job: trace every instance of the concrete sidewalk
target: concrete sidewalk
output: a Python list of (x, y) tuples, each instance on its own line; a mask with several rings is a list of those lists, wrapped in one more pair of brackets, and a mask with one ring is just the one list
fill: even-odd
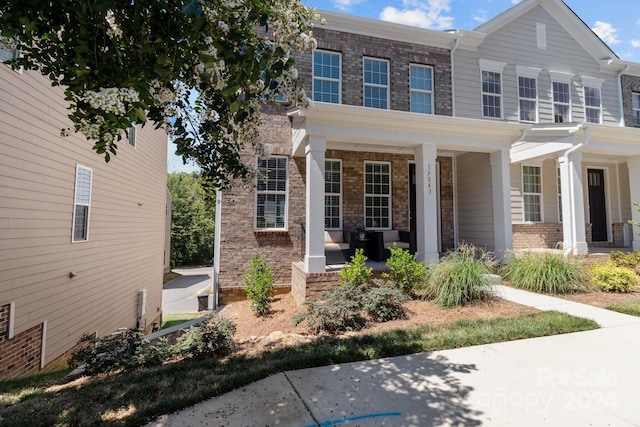
[(498, 290), (503, 298), (542, 309), (552, 309), (591, 318), (604, 326), (599, 330), (434, 352), (287, 372), (279, 374), (174, 414), (160, 418), (151, 426), (332, 426), (336, 425), (379, 426), (468, 426), (481, 425), (504, 426), (593, 426), (640, 426), (640, 411), (636, 411), (640, 366), (636, 359), (640, 353), (640, 318), (629, 316), (559, 299), (500, 286)]
[(213, 267), (195, 267), (193, 268), (186, 268), (174, 269), (173, 271), (182, 275), (164, 285), (163, 290), (162, 301), (163, 313), (167, 314), (174, 313), (189, 313), (198, 312), (198, 302), (197, 295), (204, 289), (212, 284), (213, 280)]

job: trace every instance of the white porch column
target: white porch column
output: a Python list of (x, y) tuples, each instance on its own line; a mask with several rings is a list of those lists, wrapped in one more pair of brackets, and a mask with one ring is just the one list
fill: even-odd
[(494, 227), (494, 253), (497, 259), (502, 259), (507, 251), (513, 249), (512, 216), (510, 194), (510, 150), (501, 150), (490, 154), (490, 161), (492, 172), (493, 215)]
[(436, 163), (437, 151), (435, 146), (426, 144), (422, 144), (415, 149), (416, 177), (416, 225), (417, 255), (418, 260), (428, 263), (437, 263), (439, 259), (438, 246), (438, 224), (436, 175)]
[(584, 255), (588, 254), (588, 246), (586, 242), (586, 238), (584, 204), (584, 195), (582, 177), (582, 153), (578, 151), (566, 156), (559, 157), (562, 198), (563, 234), (563, 249), (565, 256), (570, 255)]
[[(636, 202), (640, 202), (640, 156), (636, 156), (631, 158), (627, 159), (627, 164), (629, 171), (630, 199), (632, 203)], [(633, 226), (632, 237), (633, 240), (632, 244), (633, 250), (640, 250), (640, 232), (640, 228)], [(632, 219), (637, 222), (640, 222), (640, 213), (635, 205), (632, 205)]]
[(322, 273), (326, 271), (326, 259), (324, 249), (324, 199), (325, 187), (324, 183), (326, 139), (310, 136), (305, 149), (306, 159), (306, 222), (305, 255), (304, 263), (306, 272), (311, 273)]

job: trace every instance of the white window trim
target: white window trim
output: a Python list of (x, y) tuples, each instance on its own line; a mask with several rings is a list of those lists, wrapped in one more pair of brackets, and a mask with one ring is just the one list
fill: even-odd
[[(544, 208), (543, 201), (544, 203), (543, 194), (544, 185), (543, 178), (543, 168), (541, 163), (533, 163), (529, 162), (529, 163), (521, 165), (521, 178), (520, 182), (521, 186), (522, 202), (522, 217), (523, 223), (533, 224), (544, 223)], [(533, 193), (529, 192), (525, 193), (524, 188), (524, 167), (538, 167), (540, 171), (540, 193)], [(540, 221), (532, 221), (526, 219), (526, 205), (524, 199), (525, 194), (530, 195), (538, 195), (540, 198)]]
[[(90, 222), (91, 208), (92, 197), (93, 179), (93, 169), (83, 166), (79, 164), (76, 164), (76, 169), (74, 187), (73, 212), (72, 226), (71, 235), (71, 239), (72, 243), (79, 243), (89, 241), (90, 232), (89, 234), (90, 227), (89, 226)], [(90, 172), (89, 193), (89, 202), (86, 204), (77, 202), (78, 190), (78, 173), (80, 169), (86, 170)], [(76, 206), (87, 206), (86, 229), (86, 239), (77, 240), (75, 239), (76, 221)]]
[(315, 76), (314, 72), (315, 68), (315, 52), (318, 51), (319, 52), (338, 55), (339, 61), (339, 76), (337, 81), (338, 83), (338, 104), (342, 104), (342, 53), (328, 50), (320, 49), (315, 49), (312, 54), (312, 95), (314, 98), (314, 102), (325, 102), (321, 101), (315, 100), (315, 83), (316, 79), (325, 81), (334, 82), (337, 80), (325, 77)]
[[(633, 126), (638, 127), (640, 127), (640, 92), (634, 92), (636, 91), (632, 92), (632, 118)], [(638, 99), (638, 108), (635, 108), (634, 105), (633, 101), (636, 96)], [(636, 123), (636, 112), (639, 114), (637, 114), (639, 119), (638, 123)]]
[[(584, 122), (588, 123), (603, 124), (602, 93), (601, 87), (590, 85), (583, 85), (584, 109)], [(588, 106), (586, 100), (586, 88), (597, 90), (599, 94), (599, 98), (600, 102), (599, 107)], [(589, 110), (598, 110), (598, 122), (592, 122), (588, 121), (588, 117), (587, 112)]]
[[(266, 159), (273, 158), (282, 158), (286, 159), (286, 170), (287, 174), (285, 184), (285, 191), (272, 191), (266, 190), (258, 191), (257, 186), (257, 181), (258, 177), (256, 177), (254, 196), (254, 211), (253, 218), (254, 232), (288, 232), (288, 227), (289, 189), (289, 157), (281, 155), (268, 155), (265, 157), (256, 156), (255, 161), (256, 169), (257, 171), (258, 159), (262, 158)], [(258, 194), (283, 194), (284, 192), (285, 198), (284, 227), (280, 228), (258, 228), (257, 223)]]
[[(551, 96), (550, 96), (552, 103), (552, 112), (554, 123), (555, 121), (555, 106), (558, 105), (568, 106), (568, 122), (572, 122), (572, 116), (573, 110), (571, 92), (571, 79), (555, 78), (552, 75), (551, 84)], [(569, 103), (559, 102), (555, 101), (554, 97), (553, 84), (555, 83), (568, 85)]]
[[(338, 230), (342, 230), (343, 224), (343, 184), (342, 159), (326, 158), (325, 161), (328, 162), (338, 162), (340, 165), (340, 193), (328, 193), (327, 194), (325, 190), (325, 195), (339, 196), (339, 228), (326, 228), (324, 229), (333, 231)], [(326, 208), (326, 203), (325, 206)]]
[[(390, 61), (387, 59), (373, 57), (367, 56), (363, 56), (362, 67), (363, 89), (362, 88), (363, 101), (363, 107), (366, 103), (365, 92), (365, 88), (368, 86), (373, 87), (386, 88), (387, 99), (386, 100), (386, 109), (390, 109), (390, 76), (391, 72), (390, 67)], [(365, 68), (364, 64), (367, 59), (375, 61), (386, 62), (387, 64), (387, 84), (383, 85), (365, 82)], [(369, 108), (376, 108), (374, 107), (366, 107)]]
[[(364, 193), (363, 204), (364, 208), (363, 213), (363, 218), (366, 225), (366, 200), (367, 196), (380, 197), (387, 197), (389, 201), (389, 227), (367, 227), (366, 230), (376, 231), (393, 230), (393, 207), (392, 205), (393, 201), (392, 197), (393, 193), (393, 175), (392, 166), (391, 162), (387, 161), (375, 161), (365, 160), (363, 166)], [(389, 166), (389, 195), (370, 194), (366, 192), (366, 164), (385, 164)]]
[[(538, 90), (539, 86), (537, 77), (533, 77), (528, 75), (522, 74), (518, 74), (517, 77), (518, 103), (518, 118), (520, 122), (529, 123), (538, 123), (539, 119), (539, 99)], [(524, 98), (520, 96), (520, 83), (519, 81), (520, 77), (534, 80), (535, 84), (536, 96), (535, 98)], [(535, 104), (534, 111), (535, 109), (535, 117), (533, 121), (523, 120), (521, 116), (521, 107), (520, 100), (533, 101)]]
[[(431, 114), (431, 115), (435, 114), (434, 97), (434, 89), (435, 83), (434, 78), (435, 76), (434, 71), (434, 67), (432, 66), (414, 63), (409, 63), (409, 80), (410, 102), (410, 110), (411, 108), (411, 93), (413, 92), (420, 93), (429, 94), (431, 99), (431, 113), (419, 113), (422, 114)], [(422, 89), (413, 89), (411, 86), (411, 67), (426, 68), (431, 69), (431, 82), (432, 86), (430, 91)]]
[[(480, 74), (480, 82), (481, 94), (480, 101), (482, 118), (487, 119), (501, 120), (504, 116), (503, 99), (503, 73), (491, 70), (481, 69)], [(500, 77), (500, 82), (501, 92), (499, 95), (494, 93), (484, 92), (483, 89), (483, 79), (482, 75), (484, 71), (495, 73), (499, 73)], [(484, 115), (484, 95), (495, 97), (499, 97), (500, 101), (500, 117), (489, 116)]]
[(127, 133), (127, 145), (131, 146), (132, 148), (136, 148), (137, 146), (137, 128), (135, 124), (128, 128)]

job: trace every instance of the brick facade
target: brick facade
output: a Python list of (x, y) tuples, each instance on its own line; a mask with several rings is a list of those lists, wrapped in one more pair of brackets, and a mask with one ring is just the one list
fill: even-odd
[[(348, 105), (363, 106), (363, 56), (389, 60), (390, 74), (390, 110), (409, 111), (409, 67), (410, 63), (432, 66), (434, 82), (434, 110), (437, 115), (452, 116), (451, 63), (450, 51), (445, 49), (331, 30), (320, 28), (313, 28), (314, 36), (317, 40), (319, 49), (340, 52), (342, 57), (342, 103)], [(294, 54), (297, 68), (307, 94), (312, 95), (312, 51)]]
[(0, 326), (4, 332), (0, 333), (0, 380), (20, 377), (34, 374), (40, 371), (42, 348), (43, 328), (43, 324), (37, 325), (13, 336), (10, 340), (8, 337), (9, 319), (9, 304), (0, 307)]
[(4, 341), (9, 339), (9, 331), (10, 323), (9, 325), (10, 315), (11, 304), (7, 304), (0, 306), (0, 344)]
[[(519, 250), (531, 248), (542, 248), (561, 249), (563, 242), (563, 223), (533, 223), (529, 224), (512, 224), (513, 238), (513, 249)], [(613, 234), (611, 242), (592, 242), (591, 224), (585, 224), (586, 242), (593, 247), (614, 247), (619, 248), (624, 247), (624, 228), (625, 224), (621, 223), (612, 223)]]
[(640, 93), (640, 77), (627, 75), (621, 75), (622, 89), (623, 107), (625, 126), (630, 127), (640, 127), (640, 124), (638, 125), (635, 124), (633, 118), (633, 111), (632, 96), (633, 92)]

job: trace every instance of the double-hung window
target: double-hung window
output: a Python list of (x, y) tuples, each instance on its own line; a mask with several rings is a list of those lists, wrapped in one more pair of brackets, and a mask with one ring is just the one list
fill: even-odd
[(570, 87), (569, 83), (552, 81), (553, 97), (553, 106), (554, 122), (558, 123), (571, 122), (571, 106)]
[(410, 111), (413, 112), (428, 114), (433, 114), (433, 68), (429, 66), (410, 64)]
[(481, 73), (482, 109), (482, 116), (488, 118), (502, 118), (502, 72), (505, 64), (487, 60), (480, 59), (479, 62)]
[(75, 242), (88, 241), (89, 220), (91, 200), (92, 180), (92, 169), (77, 164), (76, 169), (73, 220), (72, 241)]
[(278, 229), (282, 230), (286, 229), (287, 219), (287, 190), (288, 168), (288, 161), (287, 157), (279, 156), (273, 156), (266, 158), (257, 158), (257, 167), (256, 202), (255, 229)]
[(582, 77), (584, 92), (585, 118), (585, 122), (592, 123), (602, 123), (602, 110), (601, 89), (603, 81), (605, 80), (588, 77)]
[(314, 101), (333, 103), (341, 103), (341, 57), (340, 53), (319, 50), (315, 50), (313, 56), (313, 97)]
[(524, 221), (538, 222), (542, 222), (541, 199), (542, 191), (541, 170), (541, 166), (531, 166), (523, 165), (522, 169), (523, 191), (524, 217)]
[(373, 229), (390, 229), (391, 225), (391, 164), (388, 162), (365, 162), (365, 227)]
[(389, 109), (389, 63), (387, 60), (364, 57), (363, 62), (363, 79), (364, 83), (363, 94), (363, 105), (367, 107), (385, 109)]
[(520, 76), (518, 78), (519, 108), (519, 113), (520, 121), (529, 122), (537, 122), (537, 82), (535, 78)]
[(342, 197), (341, 182), (341, 160), (326, 159), (325, 162), (325, 229), (330, 230), (338, 230), (342, 229), (341, 216), (341, 201)]
[(640, 127), (640, 93), (636, 92), (632, 93), (632, 106), (633, 122), (634, 126), (639, 127)]

